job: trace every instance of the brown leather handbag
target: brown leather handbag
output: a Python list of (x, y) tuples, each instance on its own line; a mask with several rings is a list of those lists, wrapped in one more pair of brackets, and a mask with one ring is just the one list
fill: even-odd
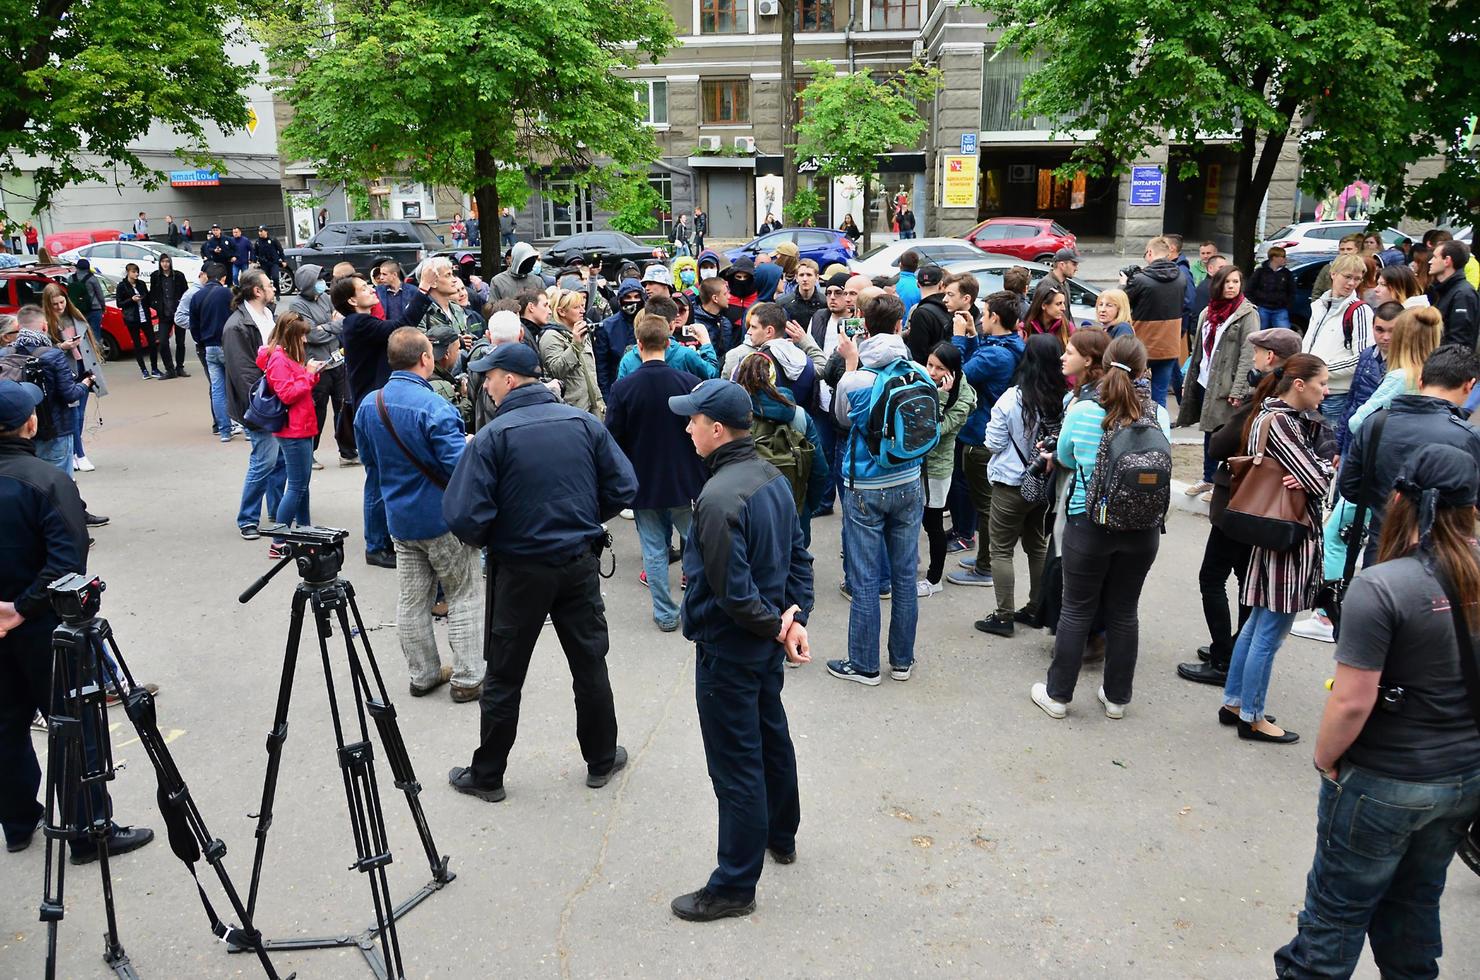
[(1288, 471), (1277, 459), (1265, 453), (1274, 416), (1271, 412), (1260, 425), (1253, 455), (1230, 457), (1227, 462), (1231, 475), (1231, 494), (1220, 525), (1223, 532), (1236, 541), (1278, 552), (1289, 551), (1302, 544), (1313, 532), (1307, 512), (1307, 492), (1303, 489), (1290, 489), (1282, 482)]

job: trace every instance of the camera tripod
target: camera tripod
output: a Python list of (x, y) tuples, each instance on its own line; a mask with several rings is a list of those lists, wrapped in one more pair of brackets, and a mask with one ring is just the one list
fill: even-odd
[[(223, 865), (226, 845), (211, 836), (157, 726), (153, 695), (133, 680), (108, 622), (98, 616), (103, 581), (74, 573), (49, 585), (51, 603), (63, 622), (53, 633), (52, 693), (49, 717), (45, 826), (45, 886), (39, 919), (47, 924), (46, 978), (55, 980), (58, 927), (65, 913), (64, 892), (67, 843), (85, 833), (96, 851), (101, 875), (106, 921), (104, 960), (119, 978), (138, 978), (118, 936), (108, 851), (111, 816), (103, 784), (115, 777), (106, 713), (108, 683), (119, 690), (126, 713), (157, 774), (159, 807), (166, 823), (171, 849), (189, 868), (215, 935), (236, 947), (255, 951), (269, 979), (278, 976)], [(243, 928), (228, 927), (217, 916), (193, 866), (203, 856), (214, 869)]]
[[(379, 980), (400, 980), (405, 976), (396, 922), (456, 877), (448, 869), (449, 857), (439, 855), (419, 799), (420, 789), (379, 668), (369, 644), (351, 583), (339, 577), (347, 531), (325, 527), (280, 527), (263, 530), (285, 540), (290, 553), (238, 598), (246, 604), (290, 563), (295, 564), (302, 580), (295, 590), (274, 721), (267, 737), (267, 764), (256, 832), (257, 841), (247, 908), (249, 916), (255, 909), (279, 773), (305, 609), (312, 606), (336, 746), (357, 855), (351, 867), (369, 876), (375, 922), (358, 934), (296, 940), (265, 941), (268, 949), (287, 950), (357, 947)], [(396, 787), (404, 792), (431, 870), (433, 879), (399, 906), (393, 905), (385, 867), (392, 862), (376, 774), (368, 721), (374, 721)], [(328, 647), (336, 620), (344, 641), (358, 731), (358, 739), (348, 743)], [(351, 626), (351, 615), (364, 650), (359, 650)]]

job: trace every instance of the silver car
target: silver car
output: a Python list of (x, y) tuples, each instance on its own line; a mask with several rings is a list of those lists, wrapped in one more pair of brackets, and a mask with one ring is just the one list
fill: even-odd
[[(969, 273), (978, 280), (980, 288), (979, 299), (1003, 288), (1003, 272), (1015, 266), (1021, 266), (1030, 272), (1029, 297), (1040, 280), (1049, 273), (1050, 267), (1046, 264), (1020, 260), (1007, 256), (988, 255), (983, 258), (946, 263), (943, 267), (947, 274)], [(1076, 327), (1095, 323), (1095, 305), (1099, 292), (1098, 288), (1082, 280), (1071, 277), (1068, 281), (1071, 320)]]
[[(1305, 253), (1323, 253), (1335, 251), (1339, 240), (1347, 235), (1365, 233), (1370, 227), (1368, 222), (1361, 220), (1299, 222), (1283, 227), (1258, 244), (1255, 249), (1256, 258), (1261, 262), (1265, 259), (1271, 246), (1277, 245), (1284, 247), (1289, 257)], [(1379, 230), (1384, 246), (1391, 247), (1396, 243), (1412, 241), (1411, 237), (1395, 229), (1389, 228)]]

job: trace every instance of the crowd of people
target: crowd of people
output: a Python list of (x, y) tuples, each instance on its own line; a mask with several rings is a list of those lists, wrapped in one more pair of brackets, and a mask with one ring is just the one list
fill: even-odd
[[(1361, 246), (1333, 261), (1303, 336), (1279, 321), (1287, 274), (1276, 251), (1246, 278), (1244, 271), (1204, 244), (1195, 264), (1174, 235), (1151, 238), (1143, 260), (1097, 298), (1095, 323), (1075, 324), (1066, 296), (1078, 257), (1058, 254), (1036, 287), (1025, 268), (1010, 270), (994, 293), (909, 251), (885, 280), (817, 266), (790, 244), (731, 263), (709, 248), (643, 269), (629, 264), (608, 284), (595, 265), (574, 257), (547, 282), (538, 254), (523, 242), (510, 247), (507, 268), (487, 284), (445, 258), (426, 260), (410, 282), (394, 260), (377, 261), (368, 279), (348, 265), (297, 270), (297, 295), (281, 303), (273, 275), (209, 260), (194, 285), (169, 276), (170, 322), (188, 328), (210, 380), (212, 429), (223, 443), (243, 433), (251, 445), (235, 526), (247, 540), (284, 525), (308, 524), (315, 450), (330, 410), (342, 466), (363, 464), (366, 562), (397, 570), (399, 633), (412, 695), (448, 687), (453, 702), (479, 701), (483, 721), (472, 763), (448, 774), (457, 790), (490, 801), (505, 799), (521, 686), (547, 618), (572, 670), (578, 738), (592, 787), (599, 788), (625, 765), (608, 674), (599, 575), (618, 515), (632, 518), (651, 595), (653, 627), (697, 644), (701, 732), (719, 802), (719, 866), (703, 888), (673, 900), (678, 916), (702, 921), (752, 910), (765, 852), (783, 864), (796, 860), (797, 770), (780, 696), (785, 666), (810, 660), (807, 624), (814, 599), (813, 522), (841, 513), (842, 573), (837, 587), (850, 603), (845, 645), (824, 665), (833, 678), (870, 687), (915, 676), (921, 606), (949, 585), (993, 589), (974, 626), (1008, 643), (1021, 630), (1051, 629), (1054, 647), (1042, 679), (1023, 693), (1052, 720), (1071, 712), (1084, 664), (1104, 661), (1095, 699), (1108, 719), (1124, 719), (1133, 700), (1141, 590), (1154, 567), (1172, 491), (1171, 394), (1178, 425), (1202, 432), (1203, 458), (1189, 493), (1207, 495), (1212, 509), (1199, 579), (1210, 642), (1177, 671), (1186, 680), (1223, 687), (1211, 722), (1246, 741), (1287, 745), (1300, 738), (1265, 712), (1275, 656), (1303, 610), (1335, 640), (1338, 666), (1315, 750), (1322, 818), (1346, 813), (1341, 832), (1322, 836), (1298, 937), (1277, 958), (1281, 977), (1348, 975), (1368, 934), (1382, 969), (1426, 976), (1438, 949), (1401, 938), (1437, 933), (1442, 869), (1480, 809), (1480, 718), (1471, 717), (1459, 661), (1469, 641), (1454, 632), (1444, 595), (1474, 624), (1480, 574), (1470, 540), (1480, 490), (1480, 433), (1467, 420), (1480, 362), (1475, 355), (1474, 287), (1465, 282), (1468, 247), (1438, 239), (1428, 255), (1426, 291), (1404, 256), (1376, 270)], [(0, 443), (65, 467), (82, 453), (73, 442), (77, 405), (100, 379), (85, 350), (86, 320), (56, 295), (46, 311), (25, 312), (18, 352), (40, 352), (42, 409), (29, 416), (33, 388), (4, 382)], [(1353, 843), (1368, 830), (1348, 788), (1392, 808), (1436, 801), (1400, 828), (1385, 827), (1381, 861)], [(432, 630), (446, 616), (450, 654), (444, 661)], [(1025, 590), (1013, 571), (1021, 547), (1029, 571)], [(1229, 613), (1227, 582), (1239, 588), (1237, 620)], [(1411, 922), (1378, 924), (1400, 906)], [(268, 557), (287, 554), (278, 529)], [(153, 302), (131, 278), (132, 301)]]

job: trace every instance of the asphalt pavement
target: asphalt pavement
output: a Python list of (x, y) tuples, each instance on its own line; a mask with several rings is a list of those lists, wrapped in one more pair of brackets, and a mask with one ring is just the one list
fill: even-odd
[[(717, 821), (694, 712), (692, 646), (653, 627), (633, 526), (615, 521), (617, 572), (604, 586), (611, 633), (610, 669), (629, 768), (602, 791), (584, 787), (567, 669), (550, 629), (534, 657), (501, 805), (460, 796), (445, 784), (449, 767), (466, 764), (478, 731), (478, 708), (437, 695), (412, 700), (394, 631), (395, 573), (362, 563), (360, 469), (338, 469), (330, 439), (311, 487), (314, 520), (352, 530), (344, 573), (355, 589), (419, 779), (428, 823), (458, 878), (401, 921), (398, 932), (408, 977), (817, 977), (894, 976), (1218, 978), (1270, 976), (1272, 952), (1292, 937), (1314, 844), (1318, 779), (1309, 762), (1331, 665), (1330, 647), (1292, 637), (1275, 667), (1268, 709), (1305, 738), (1292, 748), (1245, 743), (1215, 721), (1218, 691), (1178, 680), (1173, 667), (1206, 640), (1195, 581), (1206, 529), (1203, 518), (1174, 510), (1142, 600), (1142, 633), (1135, 698), (1122, 721), (1107, 720), (1095, 699), (1099, 669), (1086, 668), (1066, 721), (1050, 721), (1028, 698), (1048, 663), (1052, 639), (1042, 631), (989, 639), (970, 626), (990, 607), (991, 590), (956, 587), (922, 602), (915, 676), (869, 689), (828, 677), (820, 661), (843, 654), (848, 608), (839, 594), (838, 517), (815, 521), (817, 604), (812, 620), (813, 664), (787, 674), (786, 700), (799, 761), (803, 817), (794, 866), (765, 865), (755, 915), (701, 926), (672, 918), (668, 901), (703, 884), (713, 865)], [(117, 363), (87, 442), (98, 471), (77, 477), (88, 507), (113, 519), (96, 533), (91, 568), (108, 582), (102, 607), (136, 676), (160, 684), (159, 723), (240, 890), (246, 894), (266, 753), (296, 575), (287, 571), (245, 607), (236, 596), (268, 568), (267, 541), (240, 541), (233, 520), (248, 447), (210, 436), (204, 378), (139, 382), (130, 363)], [(369, 882), (357, 871), (321, 667), (309, 635), (301, 653), (256, 923), (272, 939), (360, 932), (373, 918)], [(113, 861), (120, 937), (140, 977), (261, 976), (256, 960), (228, 954), (210, 933), (189, 876), (163, 840)], [(41, 845), (0, 860), (0, 978), (40, 977), (47, 937), (37, 918), (44, 868)], [(102, 907), (96, 866), (67, 869), (67, 915), (60, 928), (60, 977), (102, 979)], [(1480, 881), (1456, 863), (1443, 904), (1446, 978), (1480, 973)], [(125, 717), (114, 709), (116, 817), (162, 830), (150, 765)], [(398, 902), (431, 877), (406, 806), (376, 751)], [(355, 979), (371, 975), (352, 949), (274, 955), (282, 976)], [(333, 636), (330, 657), (345, 692), (342, 638)], [(219, 912), (227, 906), (205, 866), (199, 871)], [(1367, 957), (1357, 976), (1377, 976)]]

